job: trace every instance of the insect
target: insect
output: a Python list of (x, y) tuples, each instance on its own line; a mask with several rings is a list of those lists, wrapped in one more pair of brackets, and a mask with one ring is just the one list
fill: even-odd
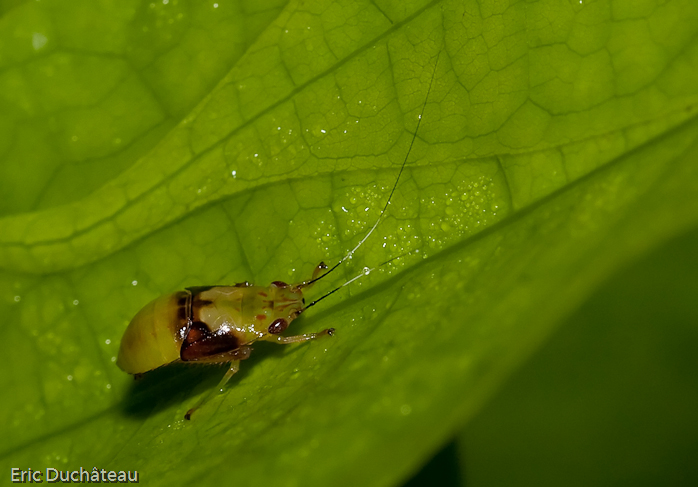
[(438, 61), (437, 57), (425, 100), (408, 150), (387, 200), (376, 221), (359, 243), (331, 268), (321, 262), (316, 268), (311, 279), (297, 284), (276, 281), (265, 287), (244, 282), (230, 286), (209, 286), (193, 287), (157, 298), (144, 306), (130, 322), (121, 340), (117, 363), (122, 370), (137, 377), (144, 373), (174, 362), (229, 364), (229, 368), (217, 387), (202, 397), (196, 405), (187, 411), (184, 418), (189, 420), (194, 411), (200, 407), (238, 371), (240, 362), (250, 356), (252, 344), (259, 341), (269, 341), (281, 344), (299, 343), (333, 335), (335, 330), (330, 328), (314, 333), (290, 336), (281, 335), (293, 321), (308, 309), (340, 289), (372, 271), (368, 269), (306, 306), (303, 291), (332, 272), (356, 252), (377, 227), (387, 209), (404, 169), (415, 141), (435, 76)]

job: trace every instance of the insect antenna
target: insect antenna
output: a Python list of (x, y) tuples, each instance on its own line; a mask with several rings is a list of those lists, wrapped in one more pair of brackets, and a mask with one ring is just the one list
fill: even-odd
[(408, 252), (392, 258), (373, 268), (365, 267), (361, 273), (348, 280), (339, 286), (317, 299), (302, 308), (299, 312), (303, 312), (341, 289), (362, 277), (366, 276), (375, 270), (380, 268), (396, 260), (408, 255), (413, 252)]
[[(354, 253), (358, 250), (369, 237), (377, 227), (381, 221), (389, 205), (404, 170), (419, 130), (424, 112), (426, 108), (430, 92), (434, 81), (440, 55), (439, 51), (436, 61), (423, 106), (419, 116), (417, 124), (406, 155), (401, 166), (397, 177), (390, 192), (387, 200), (378, 217), (373, 225), (359, 243), (331, 268), (319, 276), (308, 281), (301, 283), (297, 288), (302, 288), (310, 285), (320, 280), (335, 270), (344, 262), (352, 257)], [(368, 272), (363, 273), (353, 278), (337, 288), (312, 303), (304, 308), (305, 309), (315, 304), (322, 299), (337, 291), (360, 277), (369, 273), (375, 269), (369, 269)], [(379, 267), (391, 261), (389, 260), (377, 267)]]

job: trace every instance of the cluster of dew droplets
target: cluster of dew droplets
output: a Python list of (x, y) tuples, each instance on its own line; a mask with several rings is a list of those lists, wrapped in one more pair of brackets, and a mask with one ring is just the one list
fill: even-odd
[(319, 221), (318, 224), (312, 227), (312, 233), (311, 237), (316, 241), (318, 248), (322, 249), (325, 255), (329, 255), (330, 251), (337, 243), (337, 229), (332, 219), (328, 214), (328, 218)]
[(343, 234), (344, 239), (347, 240), (357, 235), (362, 235), (366, 233), (377, 217), (375, 213), (370, 210), (377, 207), (382, 204), (385, 197), (385, 192), (378, 189), (376, 183), (368, 187), (353, 186), (350, 190), (347, 203), (341, 206), (343, 211), (350, 214), (351, 218), (347, 222)]
[(471, 179), (463, 179), (459, 181), (442, 185), (434, 185), (439, 188), (434, 192), (428, 192), (420, 197), (420, 206), (427, 222), (425, 235), (431, 249), (439, 250), (451, 243), (471, 234), (478, 232), (496, 220), (498, 206), (495, 190), (495, 183), (491, 177), (481, 175)]

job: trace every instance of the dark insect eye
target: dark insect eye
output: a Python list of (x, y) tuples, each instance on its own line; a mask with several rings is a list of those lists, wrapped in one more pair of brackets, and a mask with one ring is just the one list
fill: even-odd
[(268, 329), (268, 333), (273, 334), (280, 334), (288, 327), (288, 323), (284, 318), (280, 318), (275, 320), (269, 325)]
[(284, 288), (289, 287), (289, 284), (286, 283), (281, 281), (275, 281), (271, 283), (271, 285), (280, 288)]

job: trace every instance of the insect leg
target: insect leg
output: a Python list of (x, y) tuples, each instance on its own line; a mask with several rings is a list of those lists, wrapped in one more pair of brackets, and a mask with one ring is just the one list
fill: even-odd
[(304, 342), (322, 337), (326, 335), (333, 336), (335, 329), (333, 328), (329, 328), (316, 333), (307, 334), (284, 337), (286, 336), (276, 336), (270, 341), (274, 341), (280, 344), (288, 344)]
[(221, 390), (234, 374), (238, 372), (239, 368), (240, 360), (235, 360), (230, 363), (230, 367), (219, 383), (216, 388), (212, 389), (209, 393), (203, 396), (197, 403), (194, 407), (188, 410), (184, 417), (186, 420), (190, 420), (192, 414), (199, 408), (209, 400), (217, 391)]

